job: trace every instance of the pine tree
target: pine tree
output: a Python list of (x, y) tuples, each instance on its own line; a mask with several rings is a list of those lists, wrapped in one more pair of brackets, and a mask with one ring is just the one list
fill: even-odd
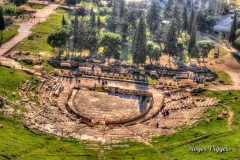
[(189, 21), (188, 26), (188, 33), (191, 34), (192, 25), (195, 17), (195, 13), (194, 6), (192, 6), (192, 9)]
[(163, 14), (165, 19), (171, 19), (172, 17), (173, 12), (172, 14), (172, 12), (173, 0), (168, 0), (168, 1), (165, 7)]
[(169, 65), (171, 68), (170, 60), (170, 56), (175, 56), (177, 52), (177, 29), (175, 19), (171, 20), (171, 21), (167, 31), (166, 36), (164, 43), (164, 48), (165, 54), (166, 52), (169, 56)]
[(195, 17), (192, 25), (192, 26), (190, 38), (188, 46), (188, 52), (189, 60), (191, 63), (190, 59), (195, 57), (193, 50), (193, 49), (196, 44), (196, 19)]
[(120, 0), (120, 8), (119, 17), (122, 18), (124, 17), (125, 7), (125, 0)]
[(0, 8), (0, 29), (1, 33), (0, 42), (0, 47), (2, 45), (3, 37), (3, 31), (5, 28), (5, 24), (3, 14), (2, 8)]
[(153, 29), (156, 22), (158, 24), (159, 17), (159, 13), (157, 5), (157, 2), (154, 0), (153, 0), (151, 4), (150, 8), (147, 15), (147, 23), (150, 29), (151, 34), (155, 32), (155, 30)]
[(63, 14), (62, 21), (62, 26), (65, 25), (67, 25), (67, 23)]
[(188, 30), (188, 21), (187, 12), (187, 8), (185, 5), (184, 10), (182, 16), (183, 22), (183, 24), (182, 29), (184, 30)]
[(137, 66), (140, 64), (144, 64), (146, 60), (147, 53), (147, 49), (146, 45), (147, 41), (146, 36), (146, 29), (145, 22), (143, 17), (142, 15), (138, 24), (138, 26), (136, 30), (136, 36), (135, 34), (134, 44), (132, 52), (133, 59), (133, 63), (137, 64)]
[(234, 43), (234, 42), (236, 38), (237, 23), (237, 14), (235, 11), (234, 16), (234, 18), (232, 23), (229, 37), (229, 41), (230, 43)]

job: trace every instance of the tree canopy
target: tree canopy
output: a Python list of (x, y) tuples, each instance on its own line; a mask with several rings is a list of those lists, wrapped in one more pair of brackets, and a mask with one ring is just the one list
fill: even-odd
[(115, 33), (109, 32), (107, 33), (105, 33), (101, 39), (100, 45), (104, 47), (104, 48), (103, 52), (105, 57), (108, 58), (108, 63), (109, 61), (109, 59), (113, 57), (116, 59), (119, 59), (120, 58), (120, 54), (119, 50), (122, 42), (122, 40), (121, 36)]

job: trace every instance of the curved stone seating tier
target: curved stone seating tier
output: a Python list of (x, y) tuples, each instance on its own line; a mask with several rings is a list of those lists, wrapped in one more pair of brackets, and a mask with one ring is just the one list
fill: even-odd
[[(138, 107), (139, 100), (138, 96), (131, 95), (129, 100), (128, 98), (127, 101), (131, 101), (129, 102), (129, 106), (124, 107), (126, 104), (125, 100), (121, 102), (120, 100), (119, 103), (121, 104), (117, 104), (116, 108), (114, 108), (114, 102), (110, 102), (109, 98), (107, 103), (112, 105), (104, 106), (106, 105), (100, 106), (99, 102), (102, 103), (104, 102), (97, 100), (98, 97), (102, 99), (104, 95), (98, 95), (99, 93), (99, 92), (94, 92), (78, 90), (73, 90), (72, 94), (67, 104), (66, 105), (68, 112), (74, 113), (74, 114), (78, 116), (78, 118), (81, 118), (83, 122), (91, 126), (93, 125), (102, 124), (116, 125), (117, 124), (126, 124), (126, 123), (134, 121), (146, 115), (147, 114), (151, 115), (145, 117), (149, 117), (154, 114), (151, 112), (153, 105), (153, 101), (148, 102), (146, 107), (144, 111), (142, 112), (138, 111), (139, 105)], [(122, 95), (122, 99), (123, 98), (128, 95)], [(91, 95), (87, 93), (91, 93), (92, 97), (88, 97)], [(154, 109), (155, 113), (157, 110), (155, 107)], [(131, 107), (130, 106), (135, 106), (135, 107), (131, 109)], [(159, 105), (158, 109), (162, 108)], [(99, 94), (107, 94), (105, 93), (101, 93)], [(114, 98), (113, 101), (117, 101)], [(92, 106), (96, 104), (96, 107)], [(106, 96), (110, 96), (112, 95), (106, 95)], [(92, 101), (93, 102), (88, 102), (88, 101)], [(112, 110), (115, 109), (117, 110)]]

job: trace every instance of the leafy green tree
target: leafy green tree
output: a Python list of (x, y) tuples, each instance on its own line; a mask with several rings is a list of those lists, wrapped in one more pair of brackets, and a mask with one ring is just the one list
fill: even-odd
[[(203, 58), (203, 62), (204, 62), (204, 58), (207, 58), (209, 53), (214, 47), (214, 43), (208, 40), (201, 40), (203, 41), (198, 41), (196, 44), (196, 45), (201, 57)], [(204, 64), (206, 67), (205, 63)]]
[(191, 34), (192, 25), (195, 17), (195, 11), (194, 6), (192, 6), (192, 10), (190, 16), (188, 26), (188, 33)]
[(118, 60), (120, 57), (120, 51), (119, 51), (121, 46), (122, 40), (121, 36), (118, 34), (110, 32), (106, 33), (105, 33), (101, 39), (100, 45), (104, 47), (104, 52), (103, 50), (104, 55), (108, 60), (108, 64), (110, 64), (109, 59), (113, 57)]
[(147, 44), (147, 54), (150, 60), (151, 65), (152, 64), (153, 52), (154, 42), (150, 41), (148, 41)]
[(182, 25), (183, 30), (188, 30), (188, 17), (187, 12), (187, 8), (185, 5), (184, 10), (182, 15), (183, 23), (183, 27)]
[(231, 25), (231, 28), (229, 38), (229, 42), (232, 43), (235, 41), (236, 37), (237, 23), (237, 14), (235, 11), (233, 21)]
[(62, 26), (67, 25), (67, 23), (63, 14), (62, 21)]
[(87, 15), (87, 11), (86, 11), (85, 7), (81, 6), (74, 11), (76, 13), (74, 14), (82, 17), (85, 17)]
[(5, 28), (5, 23), (3, 15), (3, 11), (1, 7), (0, 8), (0, 29), (1, 33), (0, 46), (2, 45), (3, 39), (3, 31)]
[(58, 48), (59, 50), (59, 55), (58, 55), (60, 58), (60, 52), (62, 49), (66, 44), (66, 40), (69, 39), (72, 33), (72, 28), (69, 26), (65, 25), (60, 28), (59, 28), (49, 35), (47, 39), (47, 43), (54, 48)]
[(184, 51), (186, 49), (184, 44), (183, 41), (178, 41), (177, 46), (177, 50), (178, 52), (177, 57), (181, 60), (185, 59), (184, 58), (183, 50)]
[(154, 27), (155, 23), (157, 23), (158, 25), (159, 19), (159, 11), (157, 6), (157, 2), (154, 0), (153, 0), (151, 4), (149, 11), (148, 9), (147, 19), (147, 23), (150, 29), (151, 34), (153, 34), (155, 32)]
[(120, 0), (120, 6), (119, 17), (122, 18), (124, 17), (125, 11), (125, 3), (126, 5), (125, 0)]
[(161, 49), (159, 45), (154, 45), (153, 49), (152, 53), (153, 51), (152, 55), (152, 59), (155, 60), (156, 64), (158, 62), (160, 57), (162, 56)]
[(193, 25), (192, 26), (190, 38), (188, 46), (188, 52), (189, 60), (191, 63), (191, 58), (194, 58), (194, 53), (192, 49), (196, 43), (196, 17), (193, 22)]
[(148, 41), (147, 44), (147, 54), (150, 60), (151, 65), (152, 64), (152, 60), (155, 60), (157, 63), (158, 61), (161, 56), (161, 50), (159, 46), (160, 45), (158, 45), (155, 43), (151, 41)]
[(216, 23), (216, 21), (214, 17), (210, 16), (209, 16), (207, 11), (203, 9), (202, 9), (198, 10), (198, 11), (196, 15), (197, 21), (197, 26), (198, 30), (203, 32), (207, 30), (211, 30), (212, 28)]
[(136, 35), (135, 36), (133, 49), (132, 51), (133, 63), (137, 64), (137, 68), (139, 64), (144, 64), (146, 60), (147, 53), (147, 49), (146, 42), (147, 44), (146, 33), (146, 25), (144, 19), (145, 18), (141, 16), (141, 17), (138, 24), (136, 31)]
[(169, 56), (169, 65), (171, 68), (170, 57), (172, 56), (176, 56), (177, 50), (177, 29), (175, 19), (171, 20), (171, 21), (167, 31), (166, 36), (164, 43), (164, 52), (168, 54)]
[(172, 6), (174, 5), (173, 0), (168, 0), (163, 13), (165, 19), (171, 19), (173, 15), (173, 10)]
[(4, 13), (5, 13), (11, 16), (17, 13), (18, 11), (18, 10), (17, 6), (13, 3), (7, 3), (9, 4), (5, 4), (3, 8)]

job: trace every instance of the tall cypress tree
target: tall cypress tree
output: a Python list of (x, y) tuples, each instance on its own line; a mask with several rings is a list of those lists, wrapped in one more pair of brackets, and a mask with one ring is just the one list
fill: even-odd
[(170, 58), (171, 56), (175, 56), (177, 52), (177, 33), (176, 20), (174, 19), (172, 20), (171, 21), (167, 31), (166, 37), (164, 43), (164, 48), (165, 54), (166, 52), (169, 56), (169, 65), (171, 68)]
[(2, 45), (3, 37), (3, 31), (5, 28), (5, 24), (3, 14), (2, 8), (0, 6), (0, 29), (1, 33), (0, 46)]
[(91, 27), (94, 28), (95, 28), (96, 24), (95, 19), (95, 14), (96, 13), (92, 12), (91, 19)]
[(153, 27), (155, 23), (158, 23), (159, 17), (159, 13), (157, 5), (157, 2), (154, 0), (153, 0), (151, 4), (150, 8), (147, 15), (147, 23), (150, 29), (151, 34), (155, 32), (155, 30), (153, 30)]
[(188, 33), (191, 34), (192, 25), (195, 17), (195, 13), (194, 6), (192, 6), (192, 9), (189, 21), (188, 26)]
[(117, 9), (116, 2), (117, 1), (113, 0), (113, 7), (112, 12), (112, 16), (115, 17), (117, 16)]
[(188, 46), (188, 52), (189, 60), (191, 63), (190, 59), (195, 57), (194, 54), (195, 54), (193, 50), (194, 46), (195, 48), (196, 42), (196, 19), (195, 17), (192, 25), (192, 26), (191, 32), (190, 39)]
[(62, 26), (67, 24), (67, 23), (65, 19), (64, 15), (63, 14), (62, 21)]
[(120, 27), (121, 31), (121, 35), (122, 39), (123, 42), (127, 42), (128, 28), (128, 23), (123, 19), (121, 23), (121, 27), (120, 25), (121, 29)]
[(78, 17), (76, 14), (74, 22), (73, 35), (73, 45), (74, 49), (77, 49), (77, 44), (78, 46), (77, 42), (78, 44), (78, 26), (79, 24)]
[(176, 1), (175, 1), (173, 9), (173, 18), (174, 18), (177, 20), (175, 21), (177, 26), (178, 26), (177, 28), (178, 34), (180, 31), (180, 27), (182, 23), (182, 19), (181, 15), (180, 6), (179, 8), (180, 4)]
[(97, 21), (97, 28), (100, 29), (101, 27), (101, 21), (100, 16), (98, 16)]
[(235, 11), (234, 16), (234, 18), (232, 23), (229, 37), (229, 41), (230, 43), (234, 43), (234, 42), (236, 38), (237, 23), (237, 14)]
[(183, 22), (183, 24), (182, 29), (184, 30), (188, 30), (188, 21), (187, 12), (187, 8), (185, 5), (184, 10), (182, 16)]
[(146, 25), (143, 16), (141, 16), (141, 17), (136, 30), (136, 34), (134, 39), (134, 43), (132, 51), (133, 61), (133, 63), (137, 64), (137, 67), (140, 64), (144, 64), (146, 60), (147, 53), (147, 49), (146, 45), (147, 41), (146, 36)]
[(83, 49), (85, 45), (86, 38), (85, 33), (86, 35), (86, 28), (85, 23), (83, 19), (81, 19), (78, 27), (78, 31), (77, 35), (78, 33), (77, 45), (78, 43), (77, 48), (80, 52), (80, 57), (81, 57)]
[(125, 0), (120, 0), (120, 8), (119, 17), (122, 18), (124, 17), (125, 7)]
[(171, 19), (172, 17), (173, 12), (172, 14), (172, 12), (173, 0), (168, 0), (168, 1), (165, 7), (163, 14), (165, 19)]

